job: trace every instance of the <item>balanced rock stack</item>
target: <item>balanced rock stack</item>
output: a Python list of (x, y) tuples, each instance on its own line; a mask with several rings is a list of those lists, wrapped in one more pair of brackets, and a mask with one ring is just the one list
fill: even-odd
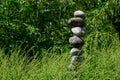
[(83, 28), (85, 24), (84, 21), (85, 15), (83, 11), (77, 10), (79, 11), (75, 11), (74, 13), (74, 17), (69, 19), (68, 22), (69, 25), (73, 27), (72, 28), (71, 30), (73, 33), (74, 34), (72, 38), (71, 36), (69, 39), (69, 43), (73, 45), (73, 47), (70, 52), (71, 58), (72, 56), (70, 64), (68, 67), (70, 70), (76, 70), (78, 65), (83, 59), (83, 57), (81, 57), (81, 55), (83, 51), (82, 52), (82, 47), (84, 44), (83, 38), (82, 40), (81, 37), (83, 37), (86, 33), (86, 32)]

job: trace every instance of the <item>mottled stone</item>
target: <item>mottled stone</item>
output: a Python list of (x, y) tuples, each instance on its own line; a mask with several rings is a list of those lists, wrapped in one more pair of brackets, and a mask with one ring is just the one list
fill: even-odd
[(78, 37), (76, 36), (72, 36), (74, 37), (70, 37), (69, 40), (70, 44), (71, 44), (76, 48), (82, 47), (84, 45), (84, 41)]
[(72, 56), (81, 55), (82, 54), (82, 50), (78, 48), (72, 48), (70, 52), (71, 57)]
[(70, 30), (77, 36), (83, 37), (86, 33), (86, 32), (83, 28), (79, 27), (74, 27)]
[(81, 17), (83, 20), (85, 17), (85, 13), (83, 11), (79, 10), (78, 10), (74, 12), (74, 16), (77, 17)]
[(76, 62), (78, 57), (79, 56), (72, 56), (71, 63), (72, 64)]
[(69, 64), (68, 69), (70, 70), (74, 70), (75, 68), (75, 66), (73, 64)]
[(71, 64), (75, 64), (83, 61), (84, 59), (84, 57), (78, 56), (72, 56), (71, 63)]
[(77, 62), (83, 62), (81, 61), (85, 60), (85, 58), (81, 56), (78, 56), (77, 58)]
[(84, 22), (82, 18), (78, 17), (74, 18), (70, 18), (68, 21), (68, 24), (74, 27), (83, 27), (84, 26)]

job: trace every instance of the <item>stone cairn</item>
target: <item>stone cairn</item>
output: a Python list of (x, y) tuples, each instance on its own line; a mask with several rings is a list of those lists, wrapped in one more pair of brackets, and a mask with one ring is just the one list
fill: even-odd
[(69, 43), (73, 45), (73, 47), (70, 52), (71, 57), (71, 61), (68, 67), (73, 73), (74, 71), (76, 75), (74, 75), (73, 80), (77, 80), (77, 72), (78, 70), (77, 69), (80, 64), (84, 59), (85, 58), (81, 56), (83, 52), (82, 47), (84, 44), (83, 38), (82, 40), (81, 37), (83, 37), (86, 33), (86, 32), (83, 28), (85, 24), (84, 21), (85, 15), (83, 11), (79, 10), (74, 12), (74, 17), (69, 19), (68, 22), (69, 25), (73, 27), (72, 28), (71, 30), (73, 33), (74, 34), (72, 38), (71, 36), (69, 39)]

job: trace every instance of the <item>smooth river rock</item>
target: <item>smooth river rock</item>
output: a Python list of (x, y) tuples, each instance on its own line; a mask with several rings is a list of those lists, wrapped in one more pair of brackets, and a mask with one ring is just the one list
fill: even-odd
[(77, 36), (83, 37), (86, 33), (86, 32), (83, 28), (79, 27), (73, 27), (71, 30), (73, 33), (74, 34)]
[(78, 10), (74, 12), (74, 16), (77, 17), (81, 17), (83, 20), (85, 17), (85, 13), (83, 11), (79, 10)]
[(83, 46), (84, 45), (84, 41), (77, 36), (74, 36), (69, 38), (69, 43), (73, 45), (75, 48), (79, 48)]

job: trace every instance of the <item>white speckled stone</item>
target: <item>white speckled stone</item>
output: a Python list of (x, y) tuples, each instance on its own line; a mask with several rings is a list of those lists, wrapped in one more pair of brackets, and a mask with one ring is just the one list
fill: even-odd
[(83, 37), (86, 33), (86, 32), (83, 28), (79, 27), (73, 27), (71, 30), (73, 33), (74, 34), (77, 36)]
[(83, 11), (79, 10), (78, 10), (74, 12), (74, 16), (76, 17), (80, 17), (84, 19), (85, 17), (85, 13)]
[(74, 18), (70, 18), (68, 21), (68, 24), (74, 27), (78, 27), (76, 26), (80, 27), (83, 27), (84, 26), (84, 22), (82, 18), (78, 17)]

